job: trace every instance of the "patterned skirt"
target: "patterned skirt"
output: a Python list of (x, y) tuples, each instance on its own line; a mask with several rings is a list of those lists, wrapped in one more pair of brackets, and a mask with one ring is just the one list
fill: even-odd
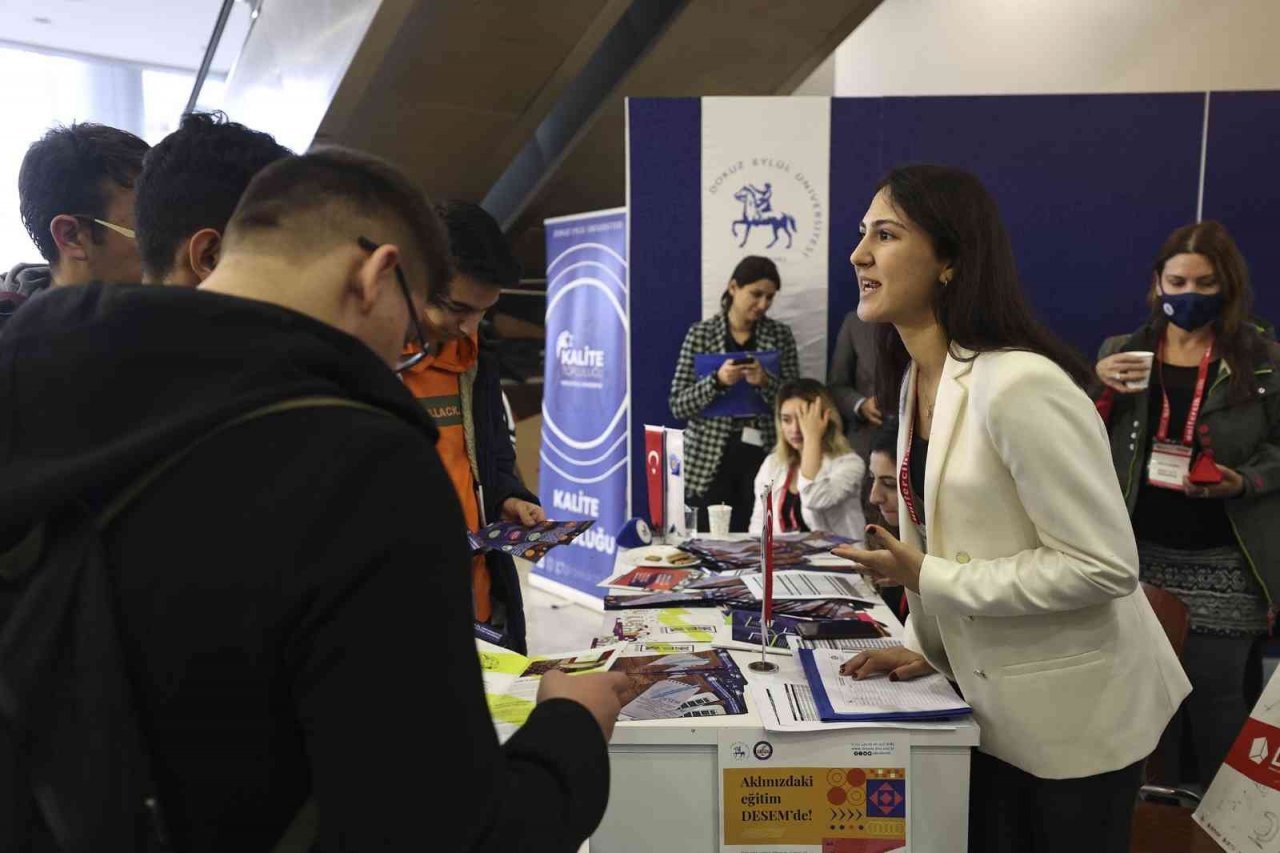
[(1190, 610), (1190, 630), (1194, 633), (1228, 637), (1250, 637), (1265, 634), (1268, 629), (1268, 607), (1260, 585), (1253, 575), (1241, 551), (1231, 546), (1199, 550), (1178, 550), (1139, 541), (1140, 580), (1174, 593)]

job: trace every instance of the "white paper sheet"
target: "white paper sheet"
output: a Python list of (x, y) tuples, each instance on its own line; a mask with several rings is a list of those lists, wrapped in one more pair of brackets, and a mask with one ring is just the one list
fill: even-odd
[[(858, 575), (835, 572), (785, 571), (773, 573), (773, 600), (793, 600), (836, 599), (857, 601), (873, 605), (881, 602)], [(741, 578), (749, 591), (757, 600), (763, 599), (763, 575), (756, 574)]]
[(873, 676), (860, 680), (840, 674), (840, 668), (850, 657), (849, 650), (833, 649), (817, 649), (812, 652), (820, 679), (834, 712), (840, 714), (926, 713), (965, 709), (969, 707), (955, 692), (944, 676), (935, 674), (911, 680), (891, 681), (886, 674)]

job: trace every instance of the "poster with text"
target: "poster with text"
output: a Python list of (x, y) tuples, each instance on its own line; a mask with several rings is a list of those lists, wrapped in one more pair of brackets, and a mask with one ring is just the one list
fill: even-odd
[(761, 732), (761, 738), (742, 739), (743, 730), (724, 730), (719, 745), (721, 798), (721, 853), (886, 853), (908, 849), (908, 749), (903, 741), (889, 732), (845, 730), (817, 735), (795, 736)]
[(546, 220), (547, 268), (546, 349), (539, 497), (549, 518), (556, 520), (593, 519), (597, 524), (567, 547), (554, 550), (535, 566), (535, 573), (593, 598), (601, 597), (597, 583), (612, 574), (616, 549), (615, 536), (630, 515), (628, 470), (629, 450), (629, 337), (625, 210), (609, 210)]
[(1280, 679), (1272, 676), (1193, 817), (1224, 850), (1238, 853), (1280, 850)]

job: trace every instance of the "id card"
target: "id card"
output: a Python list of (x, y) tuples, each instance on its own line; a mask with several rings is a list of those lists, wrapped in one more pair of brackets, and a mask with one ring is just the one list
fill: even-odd
[(752, 427), (744, 427), (741, 434), (741, 441), (746, 444), (758, 447), (764, 447), (764, 442), (763, 433), (759, 429)]
[(1148, 483), (1153, 486), (1179, 491), (1184, 491), (1184, 478), (1189, 475), (1192, 459), (1192, 448), (1179, 444), (1155, 441), (1148, 465)]

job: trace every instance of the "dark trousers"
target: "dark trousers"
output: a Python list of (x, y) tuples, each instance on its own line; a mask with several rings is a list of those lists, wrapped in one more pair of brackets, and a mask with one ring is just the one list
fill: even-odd
[(754, 480), (766, 455), (764, 449), (741, 442), (737, 437), (729, 441), (714, 479), (704, 494), (687, 498), (686, 503), (691, 507), (698, 507), (698, 530), (704, 533), (709, 530), (709, 519), (705, 507), (725, 503), (732, 507), (730, 531), (736, 533), (747, 533), (754, 507)]
[(1243, 726), (1257, 697), (1261, 676), (1260, 638), (1250, 637), (1224, 637), (1193, 633), (1188, 636), (1182, 654), (1182, 662), (1193, 689), (1168, 728), (1155, 757), (1159, 781), (1168, 784), (1197, 784), (1207, 789)]
[(1083, 778), (1058, 780), (1042, 779), (976, 750), (972, 754), (969, 817), (970, 822), (969, 853), (1129, 853), (1130, 829), (1138, 790), (1142, 782), (1144, 761), (1111, 772)]

